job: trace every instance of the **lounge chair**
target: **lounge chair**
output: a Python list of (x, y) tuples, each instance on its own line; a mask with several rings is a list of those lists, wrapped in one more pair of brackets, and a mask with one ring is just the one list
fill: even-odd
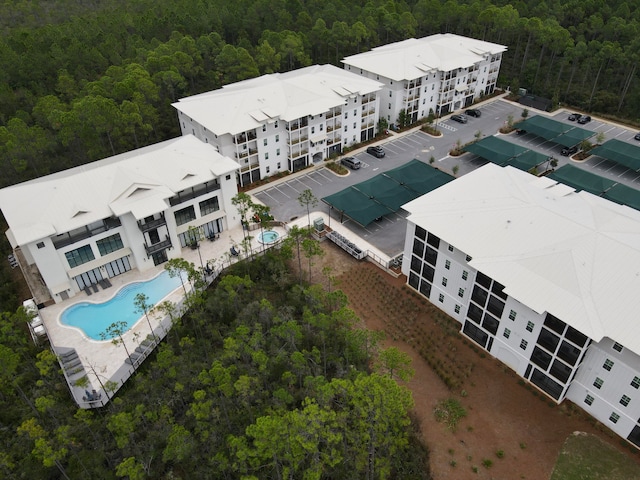
[(92, 294), (91, 290), (89, 286), (85, 286), (83, 289), (87, 295), (88, 296), (92, 295)]
[(111, 287), (112, 285), (109, 279), (107, 278), (103, 279), (104, 280), (102, 281), (106, 284), (107, 288)]
[(94, 293), (98, 293), (99, 291), (98, 285), (96, 284), (91, 284), (91, 288), (93, 289)]
[(68, 372), (72, 370), (81, 365), (82, 365), (82, 363), (80, 359), (75, 359), (74, 361), (67, 363), (64, 364), (64, 370)]
[(62, 363), (65, 365), (70, 363), (78, 359), (78, 357), (77, 353), (74, 352), (74, 354), (64, 358), (61, 358)]
[(102, 280), (98, 280), (98, 284), (104, 289), (109, 288), (105, 285), (107, 284), (101, 279)]
[(77, 353), (75, 349), (73, 349), (63, 353), (58, 353), (58, 355), (64, 362), (64, 359), (74, 356), (77, 356)]
[(235, 246), (233, 246), (230, 248), (230, 252), (232, 256), (239, 256), (239, 252), (236, 250)]

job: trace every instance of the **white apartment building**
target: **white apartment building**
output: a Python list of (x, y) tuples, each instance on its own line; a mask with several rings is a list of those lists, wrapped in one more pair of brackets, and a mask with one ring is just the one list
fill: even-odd
[(239, 215), (230, 200), (238, 193), (235, 175), (238, 166), (236, 162), (217, 153), (214, 148), (189, 135), (150, 146), (39, 178), (0, 190), (0, 207), (10, 228), (6, 233), (26, 279), (39, 303), (64, 301), (91, 285), (133, 269), (142, 271), (181, 255), (181, 249), (189, 244), (194, 236), (203, 238), (240, 224)]
[(481, 97), (492, 93), (495, 89), (503, 53), (507, 50), (505, 46), (448, 33), (434, 35), (418, 39), (414, 38), (374, 48), (370, 51), (350, 56), (342, 60), (346, 70), (383, 83), (384, 87), (380, 93), (380, 118), (385, 118), (389, 124), (397, 123), (401, 110), (405, 111), (409, 123), (413, 123), (433, 112), (437, 117), (468, 107)]
[(294, 172), (341, 152), (342, 148), (374, 137), (378, 118), (378, 92), (383, 84), (349, 73), (332, 65), (316, 65), (289, 72), (272, 74), (231, 84), (217, 90), (181, 99), (172, 105), (177, 109), (182, 135), (193, 135), (202, 141), (213, 145), (221, 154), (239, 163), (238, 184), (245, 185), (279, 172)]
[(459, 322), (462, 333), (559, 403), (567, 398), (636, 446), (640, 446), (640, 330), (638, 320), (640, 299), (640, 212), (543, 177), (539, 178), (514, 168), (488, 164), (405, 205), (409, 213), (404, 251), (403, 273), (407, 275), (409, 285)]

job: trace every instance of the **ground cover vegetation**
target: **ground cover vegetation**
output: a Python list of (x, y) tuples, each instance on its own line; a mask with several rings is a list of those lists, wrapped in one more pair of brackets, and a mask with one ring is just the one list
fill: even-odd
[(341, 291), (300, 283), (297, 272), (289, 273), (287, 262), (294, 259), (295, 240), (236, 265), (212, 288), (194, 291), (188, 298), (189, 313), (176, 323), (156, 352), (102, 410), (78, 410), (71, 401), (55, 357), (48, 349), (36, 350), (18, 326), (25, 320), (22, 311), (2, 319), (0, 358), (3, 364), (0, 388), (0, 440), (4, 446), (0, 456), (0, 475), (4, 478), (154, 478), (263, 479), (267, 478), (350, 479), (406, 478), (428, 479), (428, 459), (409, 414), (414, 402), (408, 389), (396, 381), (412, 374), (405, 355), (394, 349), (378, 350), (379, 335), (355, 327), (358, 321)]

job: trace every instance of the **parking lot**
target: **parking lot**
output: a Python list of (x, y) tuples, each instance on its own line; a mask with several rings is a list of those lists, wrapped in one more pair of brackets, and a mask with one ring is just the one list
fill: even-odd
[[(392, 258), (403, 251), (406, 225), (406, 213), (402, 211), (386, 216), (364, 228), (346, 217), (341, 218), (339, 212), (333, 211), (321, 199), (354, 184), (367, 180), (385, 171), (400, 166), (414, 158), (429, 164), (433, 156), (432, 166), (450, 174), (456, 165), (459, 177), (488, 162), (469, 153), (458, 157), (450, 157), (449, 152), (458, 142), (463, 145), (474, 140), (497, 134), (508, 141), (556, 158), (559, 162), (558, 167), (570, 163), (616, 181), (640, 189), (640, 174), (595, 156), (580, 163), (560, 155), (561, 146), (530, 134), (520, 135), (501, 135), (497, 132), (507, 121), (510, 115), (515, 122), (520, 121), (524, 107), (498, 99), (475, 106), (483, 113), (480, 118), (469, 117), (465, 125), (449, 119), (438, 121), (436, 126), (444, 135), (436, 138), (417, 130), (401, 134), (393, 133), (379, 142), (387, 155), (381, 159), (366, 153), (364, 148), (348, 153), (363, 162), (360, 170), (350, 170), (347, 176), (339, 176), (320, 166), (264, 186), (249, 192), (269, 207), (276, 219), (287, 222), (306, 214), (306, 209), (296, 200), (302, 191), (310, 188), (319, 202), (312, 210), (330, 213), (331, 222), (339, 222)], [(587, 124), (579, 126), (595, 132), (602, 132), (606, 140), (614, 138), (640, 145), (633, 138), (636, 132), (614, 124), (594, 119)], [(550, 118), (576, 125), (567, 119), (570, 112), (561, 110)], [(530, 117), (537, 112), (530, 111)]]

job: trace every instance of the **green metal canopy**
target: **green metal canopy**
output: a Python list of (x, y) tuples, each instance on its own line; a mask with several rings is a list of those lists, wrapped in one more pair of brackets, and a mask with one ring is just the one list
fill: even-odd
[(525, 148), (494, 136), (490, 136), (466, 146), (462, 149), (499, 165), (502, 165), (510, 159), (527, 151), (527, 149)]
[(626, 185), (617, 183), (603, 194), (603, 197), (620, 204), (628, 206), (640, 211), (640, 191)]
[(385, 215), (400, 210), (402, 205), (450, 181), (454, 178), (422, 162), (414, 159), (406, 164), (349, 187), (335, 194), (322, 198), (325, 203), (338, 210), (359, 224), (365, 227), (375, 220)]
[(596, 133), (574, 125), (570, 125), (547, 117), (536, 115), (525, 120), (518, 122), (514, 125), (516, 128), (521, 129), (550, 141), (552, 141), (566, 147), (570, 147), (578, 144), (584, 140), (592, 136)]
[(606, 142), (602, 145), (594, 148), (589, 152), (593, 155), (596, 155), (619, 164), (637, 172), (640, 171), (640, 147), (615, 139), (613, 139)]
[(575, 188), (577, 191), (584, 190), (596, 195), (601, 196), (611, 188), (616, 182), (592, 173), (581, 169), (570, 164), (569, 163), (547, 176), (552, 179)]

